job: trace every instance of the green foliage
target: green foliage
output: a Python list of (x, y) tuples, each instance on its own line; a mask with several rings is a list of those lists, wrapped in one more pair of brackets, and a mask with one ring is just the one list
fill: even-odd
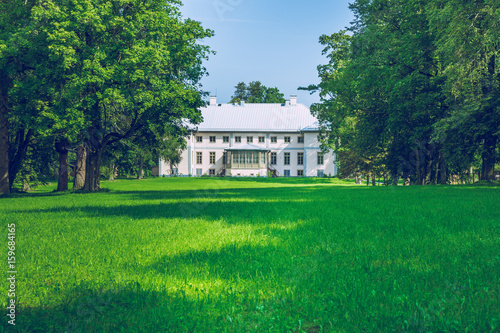
[(437, 37), (436, 43), (439, 56), (445, 66), (446, 83), (445, 87), (452, 107), (447, 118), (435, 125), (440, 136), (450, 135), (455, 140), (466, 141), (466, 145), (461, 145), (466, 162), (473, 164), (477, 156), (481, 156), (484, 179), (493, 179), (494, 165), (499, 156), (496, 150), (500, 142), (500, 44), (498, 40), (500, 28), (499, 24), (500, 14), (498, 10), (500, 3), (496, 1), (487, 1), (467, 2), (451, 0), (452, 1), (434, 1), (429, 7), (428, 12), (432, 23), (430, 27), (432, 31)]
[(251, 81), (248, 86), (243, 82), (238, 83), (235, 87), (235, 92), (231, 99), (230, 103), (241, 103), (241, 101), (245, 101), (249, 103), (285, 103), (284, 95), (280, 92), (278, 88), (269, 88), (263, 85), (262, 85), (260, 81)]
[(409, 1), (359, 0), (350, 5), (356, 19), (347, 30), (320, 38), (320, 43), (325, 46), (323, 53), (329, 60), (328, 64), (317, 66), (322, 83), (301, 89), (320, 92), (321, 102), (310, 108), (318, 118), (325, 134), (324, 147), (334, 147), (338, 155), (341, 172), (370, 174), (375, 171), (390, 173), (396, 183), (400, 176), (416, 184), (445, 183), (450, 172), (461, 173), (470, 169), (481, 155), (484, 176), (492, 177), (500, 128), (498, 69), (498, 12), (492, 2), (430, 1), (413, 0)]
[(22, 248), (15, 256), (20, 265), (17, 278), (16, 328), (18, 332), (85, 331), (152, 332), (266, 332), (270, 331), (415, 332), (494, 332), (498, 330), (500, 253), (497, 222), (500, 211), (499, 188), (491, 186), (381, 187), (354, 186), (337, 179), (283, 178), (246, 178), (226, 179), (208, 178), (166, 178), (138, 181), (134, 180), (103, 183), (106, 190), (99, 193), (49, 193), (55, 186), (37, 193), (1, 199), (0, 214), (6, 223), (16, 223), (16, 241)]
[(13, 128), (11, 137), (18, 138), (17, 133), (56, 135), (75, 141), (84, 140), (88, 151), (87, 190), (97, 190), (101, 155), (106, 146), (115, 142), (132, 137), (140, 132), (162, 137), (166, 135), (171, 127), (183, 127), (182, 120), (188, 120), (195, 124), (201, 121), (200, 106), (205, 105), (199, 81), (206, 71), (202, 64), (211, 52), (207, 46), (198, 44), (199, 40), (213, 36), (213, 32), (202, 28), (199, 22), (182, 18), (179, 9), (181, 1), (139, 0), (114, 1), (110, 0), (73, 0), (65, 1), (49, 0), (42, 3), (3, 1), (0, 31), (0, 75), (8, 77), (10, 104), (9, 115), (11, 124), (18, 124), (22, 133)]

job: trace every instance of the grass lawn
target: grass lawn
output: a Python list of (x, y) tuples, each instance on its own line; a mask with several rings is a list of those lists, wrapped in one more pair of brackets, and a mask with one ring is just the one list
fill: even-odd
[(16, 332), (393, 332), (500, 332), (500, 187), (475, 186), (393, 187), (366, 187), (331, 179), (264, 179), (173, 178), (168, 179), (125, 180), (101, 183), (105, 191), (93, 194), (71, 193), (51, 193), (54, 186), (29, 194), (0, 199), (4, 254), (2, 314), (1, 331), (10, 331), (7, 321), (7, 224), (16, 223)]

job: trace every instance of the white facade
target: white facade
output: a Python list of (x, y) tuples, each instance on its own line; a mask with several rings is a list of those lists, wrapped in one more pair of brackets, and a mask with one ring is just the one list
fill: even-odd
[(334, 153), (322, 154), (318, 137), (319, 132), (317, 120), (311, 115), (309, 109), (303, 105), (296, 103), (296, 97), (292, 96), (291, 103), (279, 104), (255, 104), (243, 103), (239, 105), (225, 104), (217, 104), (215, 98), (211, 98), (209, 106), (201, 109), (204, 121), (187, 140), (187, 149), (183, 152), (181, 161), (177, 167), (173, 168), (160, 159), (159, 172), (160, 176), (169, 176), (173, 173), (182, 176), (222, 175), (227, 176), (266, 176), (271, 175), (297, 177), (316, 177), (324, 175), (337, 175)]

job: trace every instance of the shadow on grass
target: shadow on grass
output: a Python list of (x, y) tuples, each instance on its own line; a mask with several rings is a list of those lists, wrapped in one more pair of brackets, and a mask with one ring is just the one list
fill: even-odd
[[(185, 332), (260, 331), (259, 327), (265, 330), (278, 327), (282, 330), (286, 327), (296, 331), (300, 324), (299, 320), (306, 322), (304, 315), (297, 310), (303, 305), (283, 298), (283, 290), (296, 284), (310, 279), (317, 272), (317, 263), (310, 266), (302, 264), (295, 265), (290, 259), (282, 258), (283, 246), (257, 244), (251, 245), (239, 245), (233, 244), (214, 251), (196, 251), (174, 256), (164, 256), (154, 263), (125, 273), (135, 277), (129, 282), (100, 288), (97, 282), (93, 287), (84, 282), (81, 287), (68, 290), (57, 304), (32, 308), (22, 308), (18, 310), (17, 332)], [(146, 277), (151, 275), (168, 277), (178, 280), (178, 284), (170, 283), (167, 291), (151, 291), (155, 287), (141, 285), (141, 279), (136, 276)], [(282, 297), (273, 297), (277, 293)], [(280, 259), (276, 262), (277, 254)], [(210, 285), (215, 281), (215, 286)], [(312, 322), (312, 318), (306, 320)]]
[[(15, 332), (43, 333), (50, 332), (66, 332), (71, 333), (82, 332), (172, 332), (203, 331), (203, 327), (210, 326), (206, 324), (207, 318), (197, 318), (196, 315), (204, 315), (198, 310), (203, 310), (204, 304), (190, 299), (181, 291), (175, 293), (159, 292), (144, 290), (138, 282), (133, 282), (125, 286), (113, 286), (104, 290), (97, 291), (92, 289), (73, 291), (65, 303), (49, 307), (29, 308), (19, 309)], [(216, 324), (216, 320), (225, 321), (220, 317), (207, 320)]]
[(359, 190), (355, 192), (355, 199), (352, 195), (343, 196), (341, 191), (332, 193), (329, 189), (322, 186), (307, 186), (309, 187), (277, 188), (217, 189), (161, 191), (119, 191), (111, 193), (114, 195), (123, 196), (124, 204), (120, 204), (120, 200), (115, 201), (113, 205), (103, 205), (98, 201), (91, 205), (81, 204), (57, 207), (21, 209), (14, 211), (14, 213), (35, 213), (39, 214), (50, 213), (77, 212), (91, 216), (125, 216), (131, 219), (162, 218), (203, 218), (211, 220), (223, 219), (230, 223), (267, 223), (283, 221), (296, 221), (302, 219), (310, 219), (321, 205), (339, 204), (344, 208), (357, 207), (359, 200), (366, 200), (370, 195), (369, 191)]

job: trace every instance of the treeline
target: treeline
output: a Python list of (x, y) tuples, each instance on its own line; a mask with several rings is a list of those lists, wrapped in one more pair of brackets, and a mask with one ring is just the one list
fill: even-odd
[(71, 0), (21, 1), (7, 0), (0, 3), (0, 194), (8, 194), (16, 182), (27, 184), (43, 176), (47, 177), (58, 171), (58, 191), (68, 190), (68, 174), (72, 168), (75, 178), (73, 189), (100, 190), (100, 177), (106, 174), (112, 178), (118, 171), (129, 174), (134, 167), (140, 176), (148, 162), (162, 156), (175, 164), (187, 131), (184, 120), (189, 120), (194, 124), (201, 122), (199, 107), (205, 104), (199, 81), (206, 72), (201, 62), (212, 53), (207, 46), (199, 45), (200, 41), (213, 35), (212, 31), (203, 29), (199, 22), (182, 18), (179, 10), (180, 0), (138, 0)]
[(356, 0), (350, 6), (355, 18), (347, 30), (321, 36), (320, 43), (325, 47), (322, 53), (328, 57), (328, 64), (317, 66), (322, 83), (301, 89), (320, 92), (321, 102), (312, 106), (312, 111), (319, 119), (322, 127), (325, 146), (333, 147), (337, 153), (341, 175), (349, 177), (362, 175), (390, 179), (395, 184), (401, 179), (410, 184), (444, 184), (457, 177), (466, 177), (476, 171), (482, 180), (493, 180), (498, 154), (500, 130), (500, 1), (426, 0)]
[(240, 103), (243, 101), (250, 103), (285, 103), (284, 94), (280, 92), (277, 87), (267, 87), (263, 85), (260, 81), (251, 81), (248, 85), (244, 82), (240, 82), (235, 86), (235, 90), (234, 94), (231, 98), (230, 103)]

